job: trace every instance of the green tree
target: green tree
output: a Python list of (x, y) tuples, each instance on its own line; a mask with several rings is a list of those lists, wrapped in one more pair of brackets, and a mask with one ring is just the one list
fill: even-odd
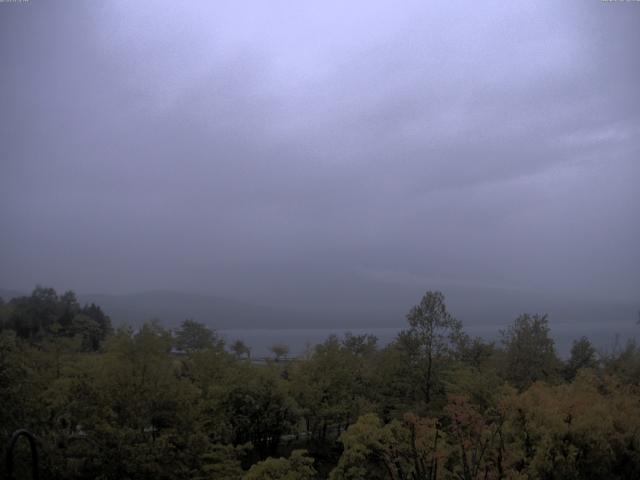
[(251, 354), (251, 350), (243, 341), (238, 339), (230, 345), (230, 349), (237, 359), (244, 357), (250, 360)]
[(0, 297), (0, 332), (9, 327), (8, 323), (10, 316), (10, 309), (9, 304)]
[(270, 457), (253, 465), (245, 476), (244, 480), (312, 480), (317, 473), (313, 466), (314, 460), (312, 457), (308, 456), (306, 450), (294, 450), (291, 454), (289, 458), (274, 458)]
[(640, 383), (640, 348), (635, 339), (629, 339), (624, 348), (617, 349), (603, 358), (603, 363), (605, 372), (614, 375), (625, 383), (638, 386)]
[[(199, 389), (187, 379), (179, 376), (178, 365), (170, 355), (172, 341), (171, 334), (156, 324), (145, 324), (136, 333), (130, 329), (120, 329), (109, 340), (103, 355), (83, 357), (59, 382), (51, 384), (48, 404), (49, 416), (64, 419), (65, 430), (53, 429), (47, 449), (52, 458), (51, 465), (59, 469), (74, 469), (72, 461), (80, 452), (79, 448), (92, 448), (84, 459), (92, 463), (86, 465), (77, 478), (155, 478), (160, 479), (191, 478), (202, 469), (202, 457), (208, 450), (210, 442), (201, 426), (203, 411)], [(83, 433), (77, 436), (78, 428)]]
[(14, 330), (0, 331), (0, 406), (0, 437), (4, 439), (8, 438), (12, 431), (18, 428), (26, 416), (25, 404), (31, 394), (29, 387), (32, 373), (29, 367), (29, 359)]
[(50, 337), (69, 337), (80, 336), (83, 340), (83, 347), (87, 350), (97, 350), (106, 337), (111, 331), (111, 324), (110, 320), (99, 307), (93, 304), (81, 308), (73, 291), (67, 291), (59, 297), (54, 289), (37, 286), (30, 296), (13, 298), (7, 308), (0, 308), (0, 318), (0, 329), (7, 328), (14, 330), (19, 337), (28, 339), (33, 343), (41, 342)]
[(112, 326), (110, 317), (104, 313), (100, 306), (93, 303), (84, 306), (81, 310), (80, 313), (89, 317), (96, 322), (99, 328), (100, 333), (99, 338), (100, 342), (104, 341), (108, 335), (112, 333)]
[(445, 358), (453, 352), (455, 346), (463, 335), (461, 323), (454, 318), (447, 310), (444, 299), (444, 295), (440, 292), (427, 291), (419, 304), (413, 307), (407, 316), (410, 328), (403, 332), (399, 340), (405, 346), (407, 351), (413, 356), (416, 363), (415, 367), (420, 373), (420, 381), (424, 394), (424, 399), (427, 404), (431, 401), (436, 375)]
[(296, 412), (296, 406), (288, 391), (286, 382), (281, 378), (280, 373), (275, 367), (263, 366), (256, 367), (249, 364), (246, 367), (225, 392), (221, 407), (224, 411), (231, 430), (231, 440), (234, 445), (241, 445), (249, 442), (253, 445), (258, 456), (262, 458), (269, 454), (275, 454), (283, 434), (290, 433), (297, 419)]
[(402, 421), (394, 420), (384, 426), (375, 414), (367, 414), (360, 417), (357, 422), (341, 435), (340, 440), (344, 448), (338, 463), (329, 476), (330, 480), (358, 480), (362, 479), (381, 480), (415, 479), (434, 480), (438, 474), (438, 463), (443, 454), (444, 438), (435, 420), (419, 418), (408, 413)]
[(235, 447), (230, 445), (214, 444), (206, 453), (202, 455), (202, 461), (201, 474), (196, 476), (193, 480), (241, 480), (245, 473), (242, 467), (241, 461), (250, 449), (252, 445), (248, 444)]
[(458, 478), (462, 480), (478, 480), (492, 478), (500, 478), (503, 471), (500, 437), (502, 433), (503, 416), (501, 412), (491, 414), (487, 412), (482, 413), (465, 395), (451, 395), (447, 405), (444, 410), (446, 416), (450, 443), (452, 447), (447, 464), (448, 469)]
[(100, 325), (92, 318), (87, 315), (81, 313), (74, 316), (70, 324), (66, 330), (70, 336), (77, 337), (80, 341), (81, 348), (85, 351), (94, 351), (99, 348), (100, 342), (103, 337), (103, 332)]
[(52, 325), (57, 322), (62, 313), (58, 296), (54, 289), (37, 286), (29, 297), (14, 297), (10, 302), (13, 308), (11, 317), (8, 323), (8, 327), (16, 331), (17, 335), (35, 342), (45, 336)]
[(185, 319), (182, 323), (180, 327), (175, 333), (175, 348), (188, 352), (193, 352), (213, 348), (222, 348), (224, 342), (217, 337), (216, 333), (201, 323), (191, 319)]
[[(337, 434), (356, 419), (368, 396), (371, 392), (371, 373), (367, 368), (368, 358), (344, 346), (346, 343), (333, 334), (324, 342), (316, 346), (309, 358), (302, 362), (297, 362), (292, 369), (290, 376), (291, 391), (300, 408), (300, 412), (305, 422), (307, 438), (311, 439), (318, 445), (325, 445), (330, 433)], [(352, 337), (346, 337), (347, 345)]]
[(549, 381), (557, 378), (560, 362), (556, 354), (553, 340), (550, 335), (547, 315), (535, 315), (523, 314), (516, 319), (513, 325), (509, 326), (507, 330), (502, 332), (502, 341), (504, 348), (504, 376), (513, 385), (522, 390), (539, 380)]
[(73, 291), (68, 291), (61, 295), (59, 299), (61, 313), (58, 317), (56, 321), (60, 329), (59, 328), (60, 333), (66, 334), (68, 336), (73, 336), (75, 333), (64, 332), (66, 330), (71, 328), (73, 320), (80, 312), (80, 306), (75, 294)]
[(350, 332), (347, 332), (342, 339), (342, 344), (345, 349), (353, 354), (353, 355), (363, 357), (369, 357), (376, 353), (378, 339), (376, 336), (368, 334), (354, 335)]
[(568, 381), (572, 381), (575, 377), (580, 369), (587, 368), (597, 368), (598, 362), (595, 349), (592, 344), (587, 338), (583, 336), (578, 340), (574, 341), (571, 350), (570, 357), (565, 366), (565, 377)]
[(271, 351), (275, 356), (275, 361), (277, 362), (286, 357), (289, 353), (289, 346), (285, 344), (281, 343), (277, 343), (273, 345), (272, 345), (270, 349)]
[(505, 427), (505, 474), (507, 478), (530, 478), (571, 479), (594, 478), (612, 480), (640, 478), (640, 411), (637, 407), (640, 397), (637, 388), (621, 387), (618, 381), (601, 380), (589, 371), (581, 371), (572, 384), (555, 386), (539, 383), (535, 384), (521, 394), (513, 394), (504, 398), (504, 410), (507, 415)]
[(423, 376), (420, 372), (421, 367), (418, 353), (411, 343), (409, 345), (405, 342), (406, 336), (400, 335), (396, 340), (382, 350), (377, 356), (372, 359), (373, 380), (374, 386), (370, 391), (375, 395), (378, 411), (383, 421), (387, 422), (394, 418), (402, 418), (403, 413), (410, 410), (416, 410), (418, 404), (424, 400), (424, 391), (422, 381)]

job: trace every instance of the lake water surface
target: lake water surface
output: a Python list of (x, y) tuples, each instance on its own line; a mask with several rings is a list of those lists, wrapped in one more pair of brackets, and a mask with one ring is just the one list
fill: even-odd
[[(263, 357), (272, 355), (269, 349), (272, 345), (282, 343), (288, 345), (290, 349), (290, 355), (295, 356), (303, 354), (308, 347), (323, 342), (332, 334), (341, 336), (350, 331), (353, 335), (370, 334), (377, 336), (379, 346), (383, 346), (391, 342), (402, 328), (376, 328), (366, 329), (356, 328), (354, 329), (262, 329), (240, 330), (229, 329), (218, 331), (228, 343), (238, 339), (246, 343), (251, 349), (253, 357)], [(632, 322), (599, 322), (595, 323), (575, 324), (561, 323), (551, 324), (551, 334), (554, 339), (558, 353), (564, 357), (568, 356), (573, 341), (583, 336), (589, 338), (599, 351), (610, 352), (617, 346), (624, 346), (628, 340), (633, 339), (640, 341), (640, 326)], [(465, 326), (465, 331), (472, 336), (478, 336), (488, 341), (500, 341), (500, 331), (505, 329), (507, 325), (485, 325), (483, 326)]]

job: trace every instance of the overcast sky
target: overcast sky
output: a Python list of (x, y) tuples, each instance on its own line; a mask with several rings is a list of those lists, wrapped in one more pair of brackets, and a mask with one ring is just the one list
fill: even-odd
[(510, 2), (344, 2), (33, 1), (0, 4), (0, 287), (29, 290), (37, 283), (84, 292), (125, 292), (156, 289), (203, 291), (281, 305), (302, 292), (328, 292), (361, 282), (425, 289), (435, 285), (487, 286), (632, 300), (640, 299), (640, 3), (581, 0)]

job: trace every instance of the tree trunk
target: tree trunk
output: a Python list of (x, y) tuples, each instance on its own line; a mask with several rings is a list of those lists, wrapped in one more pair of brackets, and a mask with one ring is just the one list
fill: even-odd
[(426, 379), (426, 384), (425, 399), (427, 404), (430, 403), (431, 387), (432, 364), (432, 354), (431, 350), (429, 350), (428, 357), (428, 361)]

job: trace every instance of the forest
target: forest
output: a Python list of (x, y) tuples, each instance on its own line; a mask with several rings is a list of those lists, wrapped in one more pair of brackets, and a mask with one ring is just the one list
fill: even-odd
[[(331, 336), (299, 357), (288, 357), (286, 345), (273, 346), (273, 359), (253, 359), (249, 347), (239, 340), (227, 345), (215, 330), (190, 318), (172, 331), (152, 320), (137, 328), (112, 326), (108, 313), (95, 304), (80, 305), (73, 291), (59, 294), (51, 288), (37, 287), (31, 295), (0, 301), (0, 433), (3, 459), (8, 455), (9, 438), (17, 429), (26, 429), (36, 437), (40, 479), (143, 479), (306, 480), (565, 479), (640, 479), (640, 348), (634, 341), (601, 352), (585, 337), (575, 339), (569, 358), (560, 358), (554, 346), (548, 318), (543, 314), (522, 314), (501, 332), (501, 339), (494, 343), (466, 335), (463, 325), (448, 312), (443, 294), (429, 290), (407, 313), (406, 326), (392, 343), (381, 347), (372, 335)], [(31, 459), (27, 441), (19, 440), (13, 453), (13, 478), (31, 478)], [(0, 478), (9, 478), (9, 465), (2, 461)]]

